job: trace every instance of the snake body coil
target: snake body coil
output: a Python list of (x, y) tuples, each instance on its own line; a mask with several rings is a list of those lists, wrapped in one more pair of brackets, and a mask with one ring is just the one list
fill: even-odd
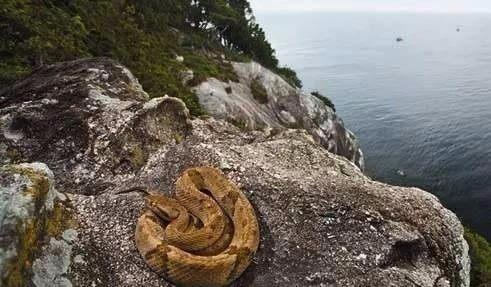
[(176, 189), (175, 198), (171, 198), (151, 192), (146, 198), (146, 207), (137, 224), (135, 235), (136, 246), (145, 261), (153, 270), (178, 286), (194, 286), (198, 287), (226, 286), (239, 277), (248, 266), (258, 247), (259, 241), (259, 228), (253, 208), (242, 192), (217, 169), (209, 167), (200, 167), (186, 170), (176, 183)]

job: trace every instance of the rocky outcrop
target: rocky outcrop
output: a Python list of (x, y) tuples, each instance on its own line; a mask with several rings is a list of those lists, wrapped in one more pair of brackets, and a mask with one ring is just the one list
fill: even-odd
[[(211, 118), (190, 120), (187, 110), (180, 100), (168, 97), (146, 101), (146, 97), (139, 87), (128, 71), (108, 59), (94, 59), (61, 64), (44, 68), (2, 94), (0, 109), (3, 133), (1, 158), (3, 162), (28, 161), (42, 161), (52, 169), (58, 187), (67, 197), (74, 223), (55, 237), (45, 236), (33, 256), (33, 262), (47, 262), (29, 265), (23, 276), (35, 286), (41, 286), (51, 278), (57, 278), (74, 286), (172, 286), (148, 268), (138, 253), (134, 243), (135, 225), (144, 203), (141, 193), (118, 193), (129, 187), (143, 185), (166, 194), (173, 193), (175, 181), (184, 169), (194, 166), (209, 165), (219, 168), (242, 189), (255, 208), (261, 231), (261, 242), (253, 264), (233, 286), (468, 286), (469, 262), (462, 226), (455, 215), (443, 207), (435, 196), (419, 189), (396, 187), (373, 181), (361, 173), (353, 163), (326, 150), (310, 133), (300, 129), (272, 129), (245, 131), (225, 121)], [(6, 183), (2, 180), (2, 193), (5, 185), (12, 201), (19, 201), (23, 185)], [(63, 123), (70, 120), (70, 115), (77, 115), (77, 124), (68, 129)], [(18, 230), (11, 229), (1, 236), (18, 236)], [(55, 268), (40, 268), (54, 262), (64, 262)], [(2, 178), (11, 178), (10, 171), (2, 170)], [(140, 147), (142, 156), (134, 156), (134, 147)], [(93, 69), (97, 69), (100, 76), (95, 79)], [(47, 84), (68, 82), (67, 86)], [(34, 274), (45, 274), (40, 281)], [(54, 128), (43, 133), (39, 128)], [(48, 111), (58, 104), (54, 114)], [(98, 95), (89, 92), (94, 86)], [(60, 112), (63, 116), (51, 121)]]
[(194, 89), (199, 98), (201, 104), (207, 112), (216, 118), (226, 120), (242, 128), (251, 129), (280, 128), (297, 128), (306, 130), (315, 140), (331, 152), (345, 157), (354, 163), (363, 170), (364, 166), (364, 158), (358, 142), (354, 134), (344, 127), (342, 120), (338, 117), (333, 109), (327, 106), (318, 98), (293, 87), (282, 78), (254, 61), (249, 63), (232, 63), (239, 80), (238, 82), (225, 82), (212, 78), (202, 83)]
[[(41, 161), (48, 164), (56, 175), (56, 181), (60, 188), (87, 194), (97, 194), (125, 179), (132, 178), (143, 166), (151, 153), (166, 144), (182, 140), (190, 130), (190, 122), (181, 102), (163, 98), (150, 100), (138, 82), (126, 68), (108, 59), (89, 59), (46, 67), (37, 71), (34, 75), (23, 80), (3, 92), (0, 96), (0, 158), (4, 163)], [(170, 127), (164, 131), (158, 127), (162, 125)]]

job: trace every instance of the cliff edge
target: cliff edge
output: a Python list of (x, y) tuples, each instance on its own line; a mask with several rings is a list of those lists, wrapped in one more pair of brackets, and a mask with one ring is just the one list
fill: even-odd
[[(261, 231), (260, 247), (253, 263), (233, 286), (469, 286), (469, 257), (461, 223), (453, 213), (443, 207), (436, 197), (420, 189), (392, 186), (374, 181), (362, 174), (353, 162), (328, 151), (330, 145), (311, 132), (334, 120), (332, 115), (322, 122), (303, 114), (313, 100), (294, 90), (285, 91), (284, 97), (273, 98), (271, 92), (276, 87), (267, 71), (261, 71), (259, 80), (267, 92), (269, 109), (259, 106), (262, 121), (273, 127), (280, 123), (283, 128), (243, 129), (220, 117), (192, 119), (184, 103), (176, 98), (166, 97), (150, 99), (128, 69), (109, 59), (100, 58), (74, 61), (44, 67), (0, 93), (0, 160), (3, 166), (0, 172), (0, 281), (7, 286), (172, 286), (148, 268), (137, 252), (133, 239), (136, 221), (144, 204), (142, 195), (137, 193), (117, 194), (121, 190), (141, 184), (171, 195), (176, 178), (186, 168), (199, 165), (210, 165), (219, 168), (242, 189), (255, 208)], [(303, 119), (314, 128), (288, 129), (278, 116), (283, 114), (288, 121)], [(227, 106), (246, 107), (234, 104), (245, 97), (238, 93), (248, 85), (245, 78), (232, 86), (234, 100)], [(203, 103), (210, 88), (224, 85), (210, 80), (198, 86)], [(252, 64), (235, 64), (236, 70), (244, 69), (244, 75), (255, 75), (249, 70), (262, 69)], [(305, 107), (288, 107), (288, 97), (294, 92)], [(243, 118), (250, 125), (260, 122), (255, 115)], [(221, 110), (210, 113), (219, 115)]]
[(343, 156), (354, 163), (363, 170), (365, 165), (362, 151), (356, 138), (352, 132), (345, 128), (344, 124), (331, 107), (326, 106), (323, 101), (316, 97), (290, 85), (281, 77), (255, 62), (241, 63), (233, 62), (232, 65), (237, 76), (237, 82), (231, 81), (225, 82), (211, 77), (193, 89), (196, 93), (203, 108), (211, 115), (216, 118), (228, 121), (243, 129), (302, 129), (308, 132), (316, 142), (322, 145), (330, 152)]

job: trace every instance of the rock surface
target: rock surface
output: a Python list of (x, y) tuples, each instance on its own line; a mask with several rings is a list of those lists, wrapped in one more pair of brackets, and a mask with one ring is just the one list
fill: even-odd
[[(442, 206), (436, 197), (420, 189), (396, 187), (373, 181), (361, 173), (354, 163), (329, 152), (309, 133), (300, 129), (286, 130), (244, 131), (224, 121), (211, 118), (190, 120), (187, 110), (180, 100), (166, 97), (145, 102), (146, 97), (128, 71), (108, 59), (94, 59), (61, 64), (39, 71), (1, 95), (0, 111), (3, 131), (1, 159), (5, 162), (20, 161), (43, 161), (52, 169), (58, 186), (68, 197), (77, 228), (64, 230), (60, 236), (43, 241), (35, 260), (44, 260), (45, 265), (33, 264), (46, 279), (63, 273), (63, 282), (75, 286), (173, 286), (150, 271), (138, 254), (133, 238), (136, 221), (143, 206), (142, 194), (136, 193), (117, 194), (128, 187), (143, 185), (170, 195), (174, 190), (174, 182), (183, 170), (191, 166), (210, 165), (219, 168), (240, 186), (255, 208), (261, 229), (261, 243), (253, 264), (233, 286), (469, 286), (469, 261), (462, 227), (456, 216)], [(46, 272), (39, 270), (55, 262), (71, 262), (68, 268), (58, 265)], [(70, 115), (77, 115), (78, 123), (70, 129), (63, 122), (71, 122)], [(64, 114), (57, 121), (49, 120), (58, 114), (48, 111), (59, 104), (58, 113)], [(134, 161), (131, 151), (139, 146), (143, 155)], [(29, 273), (34, 286), (46, 286)], [(55, 130), (41, 131), (49, 121)], [(19, 194), (23, 189), (9, 188), (11, 194)], [(94, 80), (92, 68), (97, 69), (100, 76)], [(95, 100), (90, 90), (98, 90)], [(52, 254), (60, 255), (57, 260), (50, 259)], [(86, 101), (98, 109), (87, 108)], [(69, 252), (58, 252), (59, 248)]]
[[(31, 164), (7, 165), (0, 168), (0, 278), (1, 286), (31, 286), (31, 278), (35, 286), (72, 286), (66, 276), (70, 263), (72, 244), (76, 237), (76, 231), (72, 227), (68, 203), (66, 196), (56, 190), (54, 185), (53, 174), (45, 164), (35, 163)], [(43, 251), (39, 248), (44, 245)]]
[[(331, 152), (345, 157), (354, 163), (363, 170), (364, 166), (363, 154), (356, 138), (352, 132), (345, 128), (342, 121), (331, 108), (327, 106), (318, 98), (293, 87), (282, 78), (255, 62), (248, 63), (232, 63), (240, 82), (222, 82), (216, 79), (212, 78), (202, 83), (194, 89), (199, 98), (201, 105), (215, 118), (227, 120), (235, 124), (248, 129), (281, 128), (297, 128), (304, 129), (319, 143)], [(255, 90), (263, 90), (267, 93), (260, 98), (255, 94), (261, 92)]]
[[(151, 153), (163, 145), (181, 140), (189, 132), (190, 122), (181, 102), (163, 98), (150, 100), (129, 70), (108, 59), (91, 59), (76, 61), (42, 68), (33, 75), (17, 83), (0, 94), (0, 163), (38, 161), (47, 163), (56, 175), (56, 182), (60, 188), (88, 194), (98, 194), (110, 186), (134, 176), (142, 167)], [(164, 130), (158, 127), (162, 125), (169, 127)]]

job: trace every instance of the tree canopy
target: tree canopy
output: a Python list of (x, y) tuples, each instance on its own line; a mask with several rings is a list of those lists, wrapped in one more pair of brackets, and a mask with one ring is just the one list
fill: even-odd
[[(266, 38), (265, 32), (255, 20), (250, 4), (247, 0), (0, 0), (0, 89), (33, 70), (36, 66), (83, 57), (96, 56), (106, 56), (116, 59), (131, 69), (141, 81), (145, 89), (153, 96), (160, 96), (166, 94), (183, 98), (194, 114), (201, 114), (197, 100), (180, 80), (178, 75), (187, 69), (193, 69), (198, 80), (211, 76), (226, 80), (235, 80), (233, 69), (218, 56), (224, 53), (229, 58), (236, 60), (254, 60), (277, 72), (293, 85), (302, 86), (293, 70), (279, 67), (275, 52)], [(182, 63), (176, 60), (176, 55), (182, 55), (186, 60)]]

